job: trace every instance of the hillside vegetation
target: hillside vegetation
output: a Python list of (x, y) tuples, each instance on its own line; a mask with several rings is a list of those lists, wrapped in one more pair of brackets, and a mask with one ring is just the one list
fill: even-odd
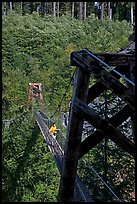
[[(12, 117), (21, 106), (26, 107), (28, 92), (28, 86), (29, 82), (41, 82), (43, 86), (43, 93), (45, 105), (51, 104), (51, 111), (57, 106), (60, 99), (65, 91), (70, 79), (70, 77), (75, 68), (70, 66), (70, 53), (75, 50), (81, 50), (86, 48), (93, 52), (115, 52), (128, 44), (128, 37), (132, 31), (131, 25), (125, 21), (120, 22), (116, 21), (114, 22), (108, 19), (101, 21), (92, 17), (88, 18), (83, 22), (69, 17), (60, 17), (55, 20), (53, 17), (48, 17), (42, 18), (35, 12), (31, 15), (21, 16), (17, 14), (14, 14), (3, 17), (2, 30), (2, 63), (3, 67), (2, 70), (3, 78), (2, 83), (3, 87), (3, 114), (5, 118), (6, 111), (8, 111), (8, 117)], [(71, 93), (70, 91), (67, 95), (68, 100), (70, 101)]]
[[(57, 109), (69, 83), (71, 77), (75, 70), (75, 67), (70, 66), (70, 52), (86, 48), (93, 52), (116, 52), (121, 48), (128, 46), (128, 38), (132, 31), (131, 25), (125, 21), (112, 21), (107, 18), (102, 21), (91, 16), (82, 22), (77, 19), (72, 19), (71, 17), (63, 16), (55, 19), (51, 16), (46, 16), (43, 18), (35, 12), (22, 16), (13, 12), (7, 16), (3, 16), (2, 23), (2, 119), (13, 119), (22, 113), (26, 111), (27, 107), (28, 90), (30, 82), (41, 82), (46, 113), (50, 116)], [(3, 172), (2, 183), (2, 191), (3, 201), (25, 202), (29, 201), (48, 202), (56, 202), (58, 193), (59, 182), (60, 176), (52, 157), (49, 152), (42, 135), (40, 133), (35, 124), (33, 113), (30, 111), (15, 124), (7, 125), (3, 125), (2, 134), (3, 161), (2, 168)], [(61, 108), (64, 111), (68, 111), (69, 104), (72, 95), (73, 85), (72, 83), (65, 96), (65, 100), (62, 101)]]

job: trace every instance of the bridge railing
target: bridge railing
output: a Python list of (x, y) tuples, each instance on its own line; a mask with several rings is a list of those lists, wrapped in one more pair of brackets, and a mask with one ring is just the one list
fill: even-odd
[[(56, 139), (62, 150), (64, 153), (65, 144), (65, 140), (66, 138), (60, 130), (57, 134)], [(42, 119), (48, 127), (49, 128), (50, 128), (53, 122), (52, 123), (51, 119), (46, 116), (43, 112), (39, 111), (42, 118)]]
[[(91, 185), (87, 185), (89, 190), (90, 191), (86, 193), (85, 194), (86, 190), (79, 178), (77, 175), (75, 186), (74, 199), (76, 201), (88, 202), (87, 199), (88, 201), (89, 192), (90, 192), (93, 197), (94, 200), (99, 200), (101, 199), (106, 202), (122, 202), (121, 200), (114, 192), (109, 186), (103, 179), (96, 171), (93, 167), (88, 164), (85, 163), (87, 162), (83, 159), (81, 159), (80, 162), (79, 168), (85, 169), (90, 175)], [(59, 147), (58, 152), (60, 152), (61, 158), (62, 158), (65, 146), (65, 141), (66, 139), (64, 135), (60, 131), (57, 136), (55, 141), (52, 137), (51, 140), (54, 140), (54, 142), (59, 144)], [(49, 136), (48, 130), (49, 131), (50, 126), (52, 125), (52, 121), (47, 117), (46, 116), (43, 112), (38, 112), (40, 113), (39, 115), (42, 121), (45, 123), (47, 128), (45, 130)], [(56, 161), (57, 165), (61, 172), (61, 163)], [(46, 141), (50, 140), (48, 139), (50, 138), (46, 138)], [(89, 199), (90, 200), (92, 200), (90, 196)], [(95, 199), (94, 197), (95, 195)]]
[[(58, 135), (56, 140), (51, 136), (50, 135), (48, 126), (50, 123), (50, 125), (52, 124), (49, 118), (46, 117), (44, 113), (42, 113), (39, 111), (34, 111), (35, 117), (38, 124), (45, 139), (47, 144), (48, 144), (49, 148), (53, 155), (57, 166), (61, 174), (62, 164), (63, 152), (64, 148), (65, 140), (66, 139), (61, 132)], [(82, 182), (81, 182), (79, 177), (77, 175), (75, 183), (74, 198), (74, 202), (78, 202), (76, 201), (83, 202), (93, 202), (93, 200), (91, 196), (88, 192), (88, 191)], [(62, 149), (61, 147), (62, 145)]]
[(114, 72), (122, 78), (127, 82), (133, 86), (134, 87), (135, 87), (135, 83), (125, 76), (123, 75), (119, 72), (110, 66), (95, 55), (90, 51), (86, 49), (84, 49), (82, 50), (86, 53), (84, 54), (87, 54), (94, 60), (98, 62), (103, 66), (109, 70), (113, 70), (113, 72)]

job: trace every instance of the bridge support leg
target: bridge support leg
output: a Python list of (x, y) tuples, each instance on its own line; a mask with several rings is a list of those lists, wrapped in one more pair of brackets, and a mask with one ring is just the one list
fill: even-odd
[[(129, 74), (130, 72), (129, 76), (130, 75), (129, 77), (131, 80), (132, 81), (135, 83), (135, 63), (131, 62), (130, 65), (130, 69)], [(131, 115), (131, 121), (132, 133), (134, 140), (135, 143), (135, 120), (136, 122), (135, 117), (135, 113)]]
[(74, 109), (74, 100), (77, 96), (81, 101), (87, 103), (88, 90), (89, 86), (89, 81), (90, 73), (86, 71), (84, 71), (79, 68), (78, 67), (74, 83), (74, 87), (72, 99), (70, 114), (68, 128), (67, 137), (65, 147), (62, 170), (61, 175), (59, 193), (58, 202), (73, 202), (74, 188), (75, 184), (75, 180), (77, 172), (77, 165), (79, 156), (82, 132), (84, 119), (77, 114)]

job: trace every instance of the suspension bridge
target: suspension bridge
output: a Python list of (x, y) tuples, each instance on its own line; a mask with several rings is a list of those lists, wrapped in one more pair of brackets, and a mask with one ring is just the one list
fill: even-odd
[[(70, 57), (71, 65), (77, 67), (74, 79), (74, 85), (72, 99), (69, 114), (69, 122), (67, 128), (67, 133), (66, 137), (63, 135), (54, 139), (49, 132), (49, 128), (51, 124), (51, 119), (46, 116), (42, 95), (41, 84), (30, 84), (30, 93), (28, 101), (28, 108), (30, 107), (30, 103), (34, 97), (32, 93), (34, 87), (37, 95), (40, 94), (40, 98), (42, 105), (42, 111), (38, 110), (34, 110), (35, 119), (40, 130), (51, 153), (61, 175), (58, 202), (95, 202), (91, 192), (84, 183), (77, 173), (78, 161), (93, 148), (105, 138), (107, 137), (129, 154), (134, 158), (135, 156), (135, 114), (135, 85), (133, 76), (130, 76), (131, 70), (135, 70), (135, 59), (134, 55), (130, 53), (123, 54), (111, 54), (107, 53), (99, 54), (95, 54), (84, 48), (82, 51), (72, 52)], [(110, 118), (103, 118), (89, 105), (102, 93), (107, 90), (110, 90), (125, 103), (124, 107), (117, 111), (117, 113)], [(91, 165), (90, 170), (103, 184), (109, 193), (109, 198), (106, 202), (123, 202), (95, 170)], [(130, 117), (132, 120), (132, 139), (124, 135), (117, 127)], [(83, 125), (84, 121), (88, 121), (94, 128), (94, 132), (89, 135), (82, 142)], [(90, 87), (89, 85), (90, 77), (96, 78), (95, 84)], [(10, 120), (3, 120), (4, 123), (11, 123), (15, 121), (12, 119)], [(83, 167), (88, 165), (83, 158)], [(124, 80), (124, 83), (121, 83), (120, 79)]]

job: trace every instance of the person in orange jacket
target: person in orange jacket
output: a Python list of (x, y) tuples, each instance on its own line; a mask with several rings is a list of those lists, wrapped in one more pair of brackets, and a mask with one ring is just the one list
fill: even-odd
[(55, 139), (56, 139), (56, 135), (59, 130), (56, 126), (56, 125), (57, 124), (53, 123), (49, 130), (49, 131), (53, 137)]

